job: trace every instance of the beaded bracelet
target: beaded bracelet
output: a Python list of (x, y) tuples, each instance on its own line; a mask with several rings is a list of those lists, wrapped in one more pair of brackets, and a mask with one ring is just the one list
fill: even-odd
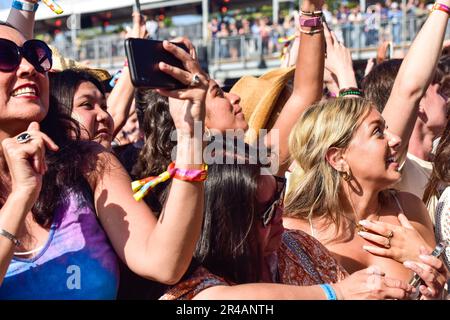
[(446, 5), (439, 3), (436, 2), (433, 6), (431, 12), (439, 10), (440, 11), (442, 11), (448, 14), (449, 16), (450, 14), (450, 7), (449, 7)]
[(349, 88), (345, 88), (340, 90), (339, 93), (339, 97), (344, 97), (349, 95), (353, 95), (362, 96), (363, 94), (363, 92), (358, 88), (351, 87)]
[(304, 11), (302, 10), (300, 11), (301, 15), (302, 15), (314, 17), (321, 17), (323, 16), (323, 12), (322, 10), (312, 11)]
[(134, 197), (136, 201), (140, 201), (147, 195), (150, 190), (154, 188), (159, 184), (168, 180), (172, 178), (180, 180), (194, 182), (199, 182), (207, 180), (207, 172), (208, 166), (203, 164), (203, 168), (200, 170), (185, 169), (175, 168), (175, 162), (171, 162), (166, 171), (155, 177), (149, 177), (139, 180), (133, 181), (131, 185), (134, 193), (133, 197)]

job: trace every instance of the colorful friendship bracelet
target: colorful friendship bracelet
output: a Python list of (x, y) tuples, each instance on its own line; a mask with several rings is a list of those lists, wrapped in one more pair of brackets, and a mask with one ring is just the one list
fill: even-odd
[(52, 0), (42, 0), (42, 2), (50, 8), (54, 13), (58, 14), (58, 15), (63, 13), (64, 12), (62, 8), (55, 2)]
[(134, 193), (133, 197), (134, 197), (136, 201), (140, 201), (147, 195), (150, 190), (154, 188), (159, 184), (168, 180), (172, 178), (185, 181), (195, 182), (199, 182), (203, 181), (207, 179), (207, 165), (203, 165), (203, 169), (199, 170), (175, 168), (175, 162), (171, 162), (166, 171), (155, 177), (148, 177), (143, 179), (137, 180), (132, 182), (131, 186)]
[(450, 16), (450, 7), (449, 7), (446, 5), (436, 2), (433, 6), (431, 12), (439, 10), (440, 11), (442, 11), (446, 13)]

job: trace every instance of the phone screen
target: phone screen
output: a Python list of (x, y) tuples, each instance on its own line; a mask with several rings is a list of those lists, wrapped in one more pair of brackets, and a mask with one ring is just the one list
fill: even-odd
[[(162, 41), (151, 40), (147, 39), (137, 39), (131, 38), (124, 41), (130, 72), (132, 82), (135, 87), (142, 88), (159, 88), (172, 90), (177, 89), (186, 88), (187, 86), (169, 75), (161, 71), (160, 70), (158, 65), (161, 61), (184, 70), (182, 62), (163, 48)], [(188, 53), (188, 49), (184, 44), (178, 43), (173, 43), (184, 49)]]

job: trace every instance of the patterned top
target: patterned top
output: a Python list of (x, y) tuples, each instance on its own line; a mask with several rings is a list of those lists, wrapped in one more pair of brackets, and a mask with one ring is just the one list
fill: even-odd
[[(277, 253), (278, 258), (277, 262), (279, 283), (285, 284), (306, 286), (327, 283), (333, 283), (338, 282), (345, 278), (348, 274), (342, 266), (333, 258), (328, 250), (318, 241), (303, 231), (286, 229), (282, 237), (282, 243)], [(223, 285), (229, 286), (234, 284), (233, 283), (211, 273), (203, 267), (199, 267), (194, 273), (171, 288), (159, 299), (164, 300), (190, 300), (203, 290), (214, 286)]]
[(304, 232), (299, 230), (292, 230), (286, 229), (282, 237), (282, 243), (278, 252), (278, 270), (281, 283), (286, 284), (305, 286), (327, 283), (335, 283), (344, 279), (348, 274), (345, 269), (341, 266), (324, 246), (316, 239)]
[(439, 199), (436, 209), (435, 213), (436, 229), (435, 233), (437, 242), (445, 241), (447, 242), (447, 246), (443, 259), (448, 269), (450, 269), (450, 187), (447, 187)]
[(13, 258), (9, 266), (5, 277), (0, 289), (0, 300), (7, 299), (21, 300), (36, 299), (116, 299), (119, 278), (117, 257), (104, 231), (99, 223), (91, 202), (87, 200), (85, 196), (71, 192), (64, 203), (56, 209), (48, 240), (43, 249), (34, 257), (29, 259)]
[(203, 290), (214, 286), (225, 285), (229, 286), (234, 284), (232, 282), (228, 282), (224, 279), (211, 273), (205, 268), (200, 266), (186, 279), (171, 287), (166, 292), (159, 300), (192, 300), (197, 294)]

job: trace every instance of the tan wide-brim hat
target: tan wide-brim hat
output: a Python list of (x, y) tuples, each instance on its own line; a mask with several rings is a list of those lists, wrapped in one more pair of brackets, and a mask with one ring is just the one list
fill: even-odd
[(101, 82), (109, 80), (112, 77), (108, 71), (103, 69), (96, 68), (92, 68), (88, 65), (78, 62), (72, 59), (66, 58), (61, 55), (58, 49), (53, 46), (50, 46), (52, 53), (53, 63), (51, 71), (54, 72), (59, 72), (68, 69), (79, 69), (87, 71), (96, 77)]
[(240, 106), (242, 107), (245, 118), (249, 126), (249, 130), (246, 136), (246, 142), (252, 142), (257, 137), (260, 129), (266, 129), (270, 130), (278, 117), (278, 115), (290, 95), (292, 90), (287, 84), (294, 77), (295, 67), (279, 68), (268, 72), (258, 78), (251, 76), (244, 76), (233, 86), (230, 92), (237, 95), (241, 98)]

